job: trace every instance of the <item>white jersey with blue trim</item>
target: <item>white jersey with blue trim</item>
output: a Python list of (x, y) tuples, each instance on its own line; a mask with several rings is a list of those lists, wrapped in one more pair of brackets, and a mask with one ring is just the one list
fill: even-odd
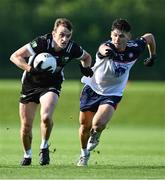
[(110, 40), (104, 43), (109, 46), (116, 52), (117, 56), (113, 59), (107, 57), (103, 57), (99, 56), (99, 51), (96, 55), (96, 61), (92, 69), (94, 73), (94, 74), (91, 78), (83, 76), (81, 80), (84, 83), (88, 85), (98, 94), (108, 96), (122, 96), (124, 90), (127, 83), (129, 77), (129, 73), (131, 68), (134, 64), (142, 51), (145, 49), (146, 43), (145, 39), (141, 38), (133, 41), (129, 41), (126, 48), (124, 52), (117, 52), (117, 51), (114, 46), (111, 42)]

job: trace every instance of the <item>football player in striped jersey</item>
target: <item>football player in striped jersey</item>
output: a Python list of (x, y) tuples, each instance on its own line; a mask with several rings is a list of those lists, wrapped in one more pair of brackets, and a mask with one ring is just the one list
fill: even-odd
[[(19, 108), (21, 123), (21, 138), (23, 146), (24, 154), (23, 160), (21, 161), (21, 165), (26, 166), (31, 164), (32, 160), (32, 126), (34, 118), (39, 103), (41, 106), (40, 110), (41, 124), (41, 134), (40, 157), (40, 165), (48, 165), (50, 160), (49, 156), (49, 152), (48, 141), (51, 134), (52, 129), (53, 125), (53, 121), (52, 116), (58, 100), (61, 89), (61, 85), (64, 79), (64, 72), (63, 72), (65, 65), (71, 61), (76, 60), (81, 63), (81, 70), (85, 76), (92, 76), (94, 72), (90, 69), (91, 61), (91, 57), (89, 53), (82, 48), (82, 47), (72, 40), (71, 41), (73, 31), (72, 24), (68, 19), (64, 18), (60, 18), (55, 21), (54, 27), (52, 32), (43, 36), (39, 36), (13, 53), (10, 58), (13, 63), (24, 71), (22, 78), (22, 88), (20, 100)], [(47, 70), (43, 70), (39, 67), (34, 68), (33, 63), (34, 59), (38, 54), (43, 52), (46, 52), (51, 54), (56, 58), (57, 62), (57, 67), (54, 73), (50, 73), (49, 68)]]

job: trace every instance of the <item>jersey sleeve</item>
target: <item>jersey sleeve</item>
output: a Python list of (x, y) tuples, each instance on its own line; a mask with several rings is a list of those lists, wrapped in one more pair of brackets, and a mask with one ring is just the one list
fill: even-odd
[(47, 43), (46, 39), (42, 36), (35, 38), (34, 40), (29, 43), (29, 44), (34, 52), (38, 54), (39, 53), (43, 52), (47, 47)]
[(74, 59), (81, 59), (82, 55), (83, 57), (84, 52), (83, 48), (78, 45), (79, 44), (73, 43), (71, 50), (70, 54), (71, 52), (71, 58)]
[(143, 50), (144, 51), (145, 48), (147, 43), (146, 42), (145, 38), (141, 37), (142, 38), (138, 39), (135, 41), (138, 45), (138, 51), (140, 54)]

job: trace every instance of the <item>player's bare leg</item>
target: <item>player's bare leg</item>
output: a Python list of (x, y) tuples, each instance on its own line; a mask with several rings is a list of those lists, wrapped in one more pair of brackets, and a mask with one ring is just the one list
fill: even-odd
[(80, 158), (77, 164), (77, 166), (86, 166), (88, 162), (90, 156), (90, 152), (87, 149), (87, 143), (90, 135), (90, 131), (92, 126), (92, 121), (94, 114), (95, 113), (88, 111), (84, 111), (86, 112), (80, 112), (79, 119), (80, 123), (79, 134), (81, 146), (81, 153)]
[(23, 146), (24, 152), (24, 158), (21, 163), (21, 165), (30, 165), (31, 163), (32, 153), (31, 149), (32, 135), (32, 126), (35, 114), (37, 108), (37, 104), (32, 102), (28, 102), (30, 103), (24, 104), (20, 103), (19, 107), (19, 111), (21, 122), (21, 127), (20, 134)]
[(99, 143), (99, 139), (102, 131), (105, 129), (106, 125), (108, 122), (112, 117), (114, 110), (114, 109), (111, 105), (105, 104), (101, 105), (100, 105), (97, 112), (96, 113), (93, 119), (92, 124), (91, 135), (88, 141), (87, 149), (90, 151), (94, 149)]
[(58, 95), (53, 92), (48, 92), (42, 96), (41, 97), (40, 99), (41, 107), (40, 113), (41, 117), (41, 136), (42, 140), (40, 148), (41, 149), (40, 156), (40, 165), (44, 165), (49, 164), (50, 159), (49, 157), (49, 153), (48, 142), (53, 126), (53, 122), (52, 118), (55, 107), (58, 101)]
[(81, 112), (80, 110), (79, 120), (80, 122), (79, 134), (81, 146), (84, 150), (87, 146), (88, 139), (90, 135), (90, 131), (92, 126), (92, 120), (94, 116), (94, 113), (90, 111)]

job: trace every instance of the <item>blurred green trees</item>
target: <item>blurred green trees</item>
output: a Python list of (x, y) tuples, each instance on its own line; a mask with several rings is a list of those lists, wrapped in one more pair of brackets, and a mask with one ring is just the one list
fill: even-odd
[[(140, 36), (147, 32), (151, 32), (155, 35), (157, 46), (158, 61), (154, 67), (150, 68), (144, 67), (142, 61), (138, 61), (131, 74), (131, 79), (146, 80), (165, 80), (165, 65), (163, 49), (164, 45), (165, 14), (164, 12), (165, 6), (164, 0), (123, 0), (125, 1), (117, 0), (27, 0), (1, 0), (0, 3), (0, 34), (1, 38), (0, 45), (0, 78), (15, 77), (20, 77), (22, 71), (15, 67), (9, 60), (11, 53), (37, 36), (51, 32), (56, 18), (61, 17), (67, 17), (73, 22), (74, 30), (73, 39), (83, 46), (86, 50), (92, 54), (94, 60), (97, 49), (101, 42), (109, 38), (111, 24), (114, 19), (119, 18), (126, 18), (132, 26), (133, 39)], [(75, 66), (78, 64), (72, 63), (66, 67), (66, 77), (76, 78), (80, 76), (79, 70), (75, 71), (71, 73), (69, 70), (73, 65)], [(144, 54), (141, 58), (142, 59), (148, 54)]]

